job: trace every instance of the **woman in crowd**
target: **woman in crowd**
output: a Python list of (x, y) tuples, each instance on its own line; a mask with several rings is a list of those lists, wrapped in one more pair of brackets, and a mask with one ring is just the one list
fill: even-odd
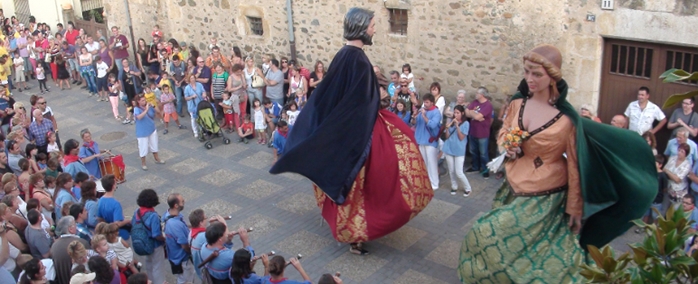
[(142, 90), (142, 81), (140, 80), (140, 76), (142, 72), (139, 71), (135, 65), (129, 63), (129, 60), (125, 58), (122, 61), (123, 70), (119, 72), (119, 76), (118, 78), (121, 84), (122, 91), (126, 94), (127, 100), (126, 104), (127, 112), (127, 118), (121, 123), (126, 124), (133, 122), (129, 117), (133, 115), (134, 106), (133, 104), (138, 94), (141, 94)]
[[(54, 203), (52, 195), (46, 188), (44, 180), (44, 175), (41, 173), (35, 173), (30, 176), (30, 184), (32, 188), (32, 198), (35, 198), (39, 201), (41, 209), (40, 212), (45, 216), (50, 217), (55, 208), (54, 207)], [(50, 223), (54, 222), (50, 219)]]
[(100, 256), (94, 256), (89, 259), (87, 263), (90, 271), (94, 272), (96, 274), (95, 281), (92, 283), (99, 284), (120, 284), (120, 277), (117, 271), (113, 269), (107, 260)]
[(78, 201), (71, 191), (73, 186), (73, 179), (69, 173), (64, 172), (58, 175), (56, 182), (57, 187), (54, 193), (55, 207), (54, 211), (55, 215), (55, 219), (58, 220), (62, 217), (62, 208), (65, 203), (70, 202), (74, 203), (78, 203)]
[(655, 135), (650, 131), (646, 131), (642, 136), (647, 142), (652, 149), (654, 155), (657, 155), (657, 151), (656, 147), (657, 145)]
[(100, 170), (99, 165), (99, 161), (106, 152), (101, 152), (98, 145), (96, 141), (92, 140), (91, 132), (87, 129), (83, 129), (80, 133), (83, 140), (83, 143), (79, 149), (79, 157), (90, 175), (96, 179), (101, 179), (102, 176)]
[(465, 108), (460, 105), (455, 105), (453, 113), (453, 118), (450, 123), (444, 129), (446, 139), (442, 149), (445, 155), (451, 182), (451, 195), (455, 195), (460, 183), (464, 186), (464, 197), (468, 197), (472, 189), (469, 182), (464, 173), (463, 168), (465, 156), (465, 151), (467, 144), (467, 137), (470, 127), (465, 115)]
[(299, 107), (302, 108), (298, 100), (304, 102), (308, 99), (306, 98), (307, 88), (308, 83), (306, 79), (302, 76), (301, 76), (299, 67), (295, 66), (289, 66), (289, 91), (287, 94), (288, 100), (296, 100), (297, 103), (299, 103)]
[(411, 111), (406, 108), (406, 104), (404, 100), (401, 99), (396, 101), (398, 102), (395, 105), (395, 109), (392, 111), (409, 126), (411, 126), (411, 122), (410, 122), (412, 117), (411, 115)]
[(227, 89), (231, 94), (232, 105), (234, 114), (233, 113), (233, 118), (235, 129), (236, 129), (241, 125), (242, 121), (246, 114), (247, 101), (249, 100), (246, 90), (247, 85), (245, 79), (243, 75), (243, 65), (237, 64), (232, 66)]
[(318, 60), (315, 64), (314, 71), (311, 73), (310, 78), (309, 86), (308, 97), (310, 97), (316, 86), (321, 82), (324, 77), (325, 72), (324, 65), (321, 61)]
[[(80, 73), (87, 83), (88, 91), (90, 92), (90, 96), (98, 94), (97, 86), (96, 81), (96, 73), (93, 67), (93, 58), (92, 54), (88, 53), (86, 47), (81, 47), (81, 53), (78, 58), (79, 62), (80, 69)], [(108, 101), (106, 97), (100, 96), (97, 101)]]
[[(256, 261), (251, 263), (252, 259), (252, 254), (247, 249), (238, 249), (235, 253), (233, 259), (232, 266), (230, 270), (230, 279), (233, 284), (244, 284), (261, 283), (262, 277), (258, 276), (252, 269)], [(261, 258), (264, 268), (264, 276), (269, 275), (269, 260), (267, 255), (263, 254)]]
[(596, 122), (601, 123), (601, 121), (595, 114), (594, 108), (589, 104), (583, 104), (580, 108), (580, 114), (582, 117), (590, 119)]
[(238, 64), (240, 65), (244, 65), (244, 64), (240, 48), (236, 46), (233, 46), (232, 49), (232, 53), (230, 61), (231, 66)]
[(7, 230), (5, 234), (10, 244), (22, 252), (27, 253), (29, 252), (29, 248), (25, 242), (22, 239), (24, 232), (20, 232), (10, 221), (15, 214), (12, 210), (12, 208), (3, 203), (0, 203), (0, 220), (4, 225)]
[(26, 129), (28, 128), (32, 121), (32, 118), (27, 115), (26, 110), (23, 103), (21, 102), (16, 102), (13, 107), (14, 113), (12, 117), (11, 124), (13, 126), (17, 126), (17, 125), (21, 126)]
[[(288, 94), (289, 88), (289, 61), (287, 57), (281, 57), (281, 70), (284, 74), (284, 81), (283, 94)], [(287, 100), (287, 96), (284, 96), (284, 105), (286, 104)]]
[(297, 281), (289, 280), (284, 277), (284, 271), (286, 266), (286, 262), (283, 256), (275, 255), (269, 262), (269, 266), (268, 270), (270, 275), (263, 278), (262, 283), (267, 284), (310, 284), (312, 283), (310, 278), (304, 270), (299, 261), (295, 258), (291, 258), (290, 261), (291, 265), (299, 272), (304, 281)]
[(229, 74), (225, 70), (222, 64), (218, 62), (214, 64), (213, 68), (215, 72), (212, 74), (211, 83), (211, 88), (210, 93), (211, 101), (216, 108), (216, 112), (218, 117), (223, 117), (222, 107), (218, 106), (222, 101), (222, 93), (226, 90)]
[(194, 74), (190, 74), (188, 80), (189, 84), (185, 87), (184, 94), (184, 98), (187, 102), (187, 109), (190, 115), (191, 121), (192, 130), (194, 134), (194, 137), (199, 138), (198, 128), (196, 122), (197, 117), (198, 119), (197, 111), (197, 107), (199, 103), (203, 100), (206, 95), (206, 92), (203, 85), (196, 81), (196, 77)]
[(669, 195), (673, 204), (681, 204), (683, 198), (688, 192), (688, 182), (687, 177), (692, 168), (691, 161), (687, 157), (690, 153), (690, 146), (685, 143), (681, 143), (678, 148), (677, 156), (671, 156), (664, 168), (664, 171), (669, 179), (668, 183), (669, 187)]
[(252, 104), (255, 98), (261, 101), (263, 98), (262, 87), (253, 87), (253, 77), (258, 76), (264, 79), (264, 74), (262, 74), (261, 70), (254, 65), (254, 60), (252, 55), (248, 55), (245, 59), (245, 66), (244, 70), (245, 80), (247, 84), (248, 104), (247, 109), (249, 114), (253, 110), (254, 106)]
[(88, 215), (85, 224), (92, 230), (94, 230), (98, 222), (98, 217), (97, 219), (98, 211), (98, 200), (96, 189), (96, 183), (92, 181), (84, 181), (81, 185), (80, 194), (81, 192), (81, 201)]
[(149, 66), (147, 59), (148, 55), (148, 46), (143, 38), (139, 38), (137, 45), (137, 56), (135, 56), (136, 60), (136, 64), (138, 68), (141, 72), (141, 78), (144, 83), (150, 81), (146, 74), (148, 70), (145, 66)]
[(24, 273), (18, 282), (21, 284), (45, 284), (49, 282), (46, 277), (46, 268), (43, 264), (41, 260), (37, 258), (33, 258), (27, 262), (24, 266)]
[(99, 42), (99, 49), (98, 54), (104, 63), (108, 65), (109, 67), (110, 73), (116, 74), (118, 73), (115, 73), (119, 70), (115, 70), (114, 66), (113, 53), (108, 47), (106, 40), (100, 39)]

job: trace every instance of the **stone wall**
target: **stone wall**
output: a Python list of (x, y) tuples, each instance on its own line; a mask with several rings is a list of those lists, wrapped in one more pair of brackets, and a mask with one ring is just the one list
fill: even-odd
[[(615, 10), (602, 12), (599, 0), (542, 1), (538, 0), (450, 0), (440, 1), (394, 0), (338, 1), (316, 0), (295, 0), (293, 4), (293, 22), (299, 61), (311, 69), (316, 59), (328, 63), (343, 43), (342, 34), (343, 16), (349, 7), (360, 6), (376, 11), (377, 34), (374, 38), (374, 45), (366, 48), (369, 58), (387, 74), (389, 70), (399, 70), (404, 62), (412, 65), (420, 92), (425, 92), (432, 81), (441, 81), (444, 95), (453, 97), (458, 89), (466, 89), (471, 95), (478, 86), (487, 86), (495, 102), (500, 103), (509, 95), (513, 94), (523, 74), (521, 58), (526, 51), (541, 43), (549, 43), (558, 46), (564, 55), (563, 74), (571, 87), (570, 100), (575, 106), (584, 103), (598, 104), (603, 37), (621, 37), (639, 40), (698, 45), (698, 38), (688, 36), (698, 24), (698, 4), (693, 0), (617, 0)], [(290, 56), (285, 0), (129, 0), (135, 38), (142, 37), (148, 39), (153, 25), (158, 23), (168, 38), (172, 37), (194, 45), (201, 50), (207, 46), (211, 37), (217, 37), (225, 55), (230, 53), (230, 48), (235, 45), (240, 46), (244, 53), (254, 53), (258, 60), (263, 52), (278, 56)], [(406, 36), (390, 34), (389, 12), (386, 6), (409, 8), (409, 22)], [(126, 28), (125, 8), (122, 1), (104, 1), (109, 24)], [(251, 35), (246, 16), (262, 17), (264, 22), (264, 36)], [(596, 15), (596, 22), (586, 21), (587, 14)]]

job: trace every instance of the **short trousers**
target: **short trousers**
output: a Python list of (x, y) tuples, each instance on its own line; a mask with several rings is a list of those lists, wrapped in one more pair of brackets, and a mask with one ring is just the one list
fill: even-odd
[(154, 131), (153, 133), (146, 137), (141, 137), (137, 138), (139, 153), (140, 157), (142, 158), (147, 156), (148, 152), (149, 149), (151, 153), (157, 153), (158, 151), (158, 140), (157, 131)]
[(97, 91), (108, 91), (107, 76), (102, 77), (104, 78), (96, 78)]
[(79, 70), (79, 66), (76, 59), (72, 58), (71, 58), (67, 60), (68, 70), (71, 71), (77, 71)]
[(170, 122), (170, 117), (172, 120), (173, 121), (178, 121), (178, 116), (176, 112), (172, 112), (174, 113), (163, 113), (163, 117), (164, 121), (168, 123)]

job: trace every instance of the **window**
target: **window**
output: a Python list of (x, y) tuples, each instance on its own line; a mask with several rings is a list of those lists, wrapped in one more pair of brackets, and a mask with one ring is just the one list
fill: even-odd
[(402, 9), (388, 9), (390, 17), (389, 21), (390, 23), (390, 33), (400, 35), (406, 35), (407, 31), (408, 19), (408, 10)]
[(251, 17), (249, 16), (247, 17), (252, 34), (262, 36), (264, 33), (262, 21), (262, 19), (257, 17)]
[[(670, 50), (666, 52), (667, 56), (665, 67), (665, 71), (674, 68), (681, 69), (690, 73), (698, 71), (698, 54)], [(698, 81), (682, 81), (677, 83), (694, 85), (698, 85)]]
[(612, 47), (612, 59), (610, 69), (610, 73), (617, 75), (645, 78), (650, 78), (651, 74), (653, 53), (654, 49), (633, 46), (613, 44)]

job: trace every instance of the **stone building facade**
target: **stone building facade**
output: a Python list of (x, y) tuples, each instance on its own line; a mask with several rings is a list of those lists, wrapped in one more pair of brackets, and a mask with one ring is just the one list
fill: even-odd
[[(383, 71), (398, 70), (405, 62), (412, 65), (419, 91), (426, 92), (429, 84), (434, 81), (441, 82), (444, 94), (452, 98), (458, 89), (466, 89), (471, 95), (478, 86), (486, 86), (490, 91), (495, 103), (501, 104), (507, 96), (513, 94), (523, 75), (522, 55), (540, 43), (550, 43), (560, 48), (563, 54), (563, 74), (571, 88), (569, 98), (574, 105), (588, 103), (598, 106), (601, 82), (604, 39), (621, 38), (645, 42), (658, 42), (688, 46), (698, 46), (698, 37), (692, 36), (698, 26), (698, 3), (694, 0), (612, 0), (612, 10), (601, 10), (602, 0), (574, 0), (552, 1), (528, 0), (364, 0), (294, 0), (292, 6), (293, 24), (299, 61), (311, 69), (316, 59), (328, 63), (343, 43), (342, 34), (343, 16), (349, 7), (358, 6), (376, 11), (377, 34), (374, 38), (374, 45), (365, 49), (373, 63), (382, 67)], [(281, 0), (129, 0), (135, 38), (144, 38), (148, 40), (152, 26), (159, 23), (167, 38), (173, 37), (204, 49), (212, 36), (218, 38), (225, 54), (229, 54), (232, 46), (240, 46), (244, 53), (254, 52), (257, 59), (263, 52), (278, 56), (290, 56), (286, 1)], [(109, 24), (119, 26), (127, 33), (124, 1), (103, 1)], [(405, 35), (391, 33), (391, 9), (405, 9), (409, 20)], [(249, 17), (262, 18), (263, 36), (252, 34)]]

